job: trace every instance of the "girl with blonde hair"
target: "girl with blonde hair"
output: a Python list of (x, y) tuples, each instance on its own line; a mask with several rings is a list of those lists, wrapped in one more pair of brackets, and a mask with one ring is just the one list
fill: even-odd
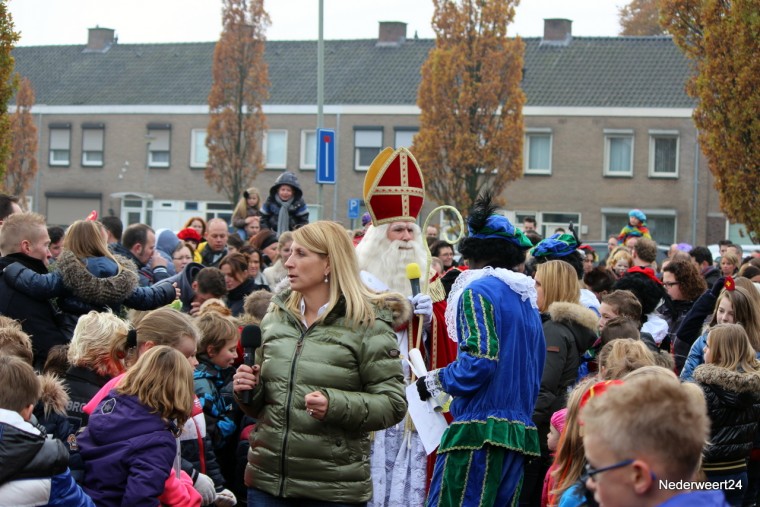
[[(369, 460), (356, 460), (355, 456), (370, 456), (369, 432), (387, 428), (401, 421), (406, 413), (403, 376), (396, 337), (392, 329), (410, 317), (406, 299), (398, 293), (373, 294), (362, 284), (354, 248), (343, 227), (333, 222), (321, 221), (303, 226), (293, 232), (292, 254), (285, 264), (291, 288), (273, 297), (273, 308), (261, 322), (263, 344), (258, 349), (255, 367), (241, 365), (234, 376), (234, 389), (238, 403), (244, 412), (258, 421), (256, 431), (250, 434), (249, 460), (245, 473), (249, 505), (265, 504), (285, 495), (294, 502), (309, 499), (325, 502), (360, 503), (368, 501), (372, 495)], [(290, 463), (285, 469), (279, 465), (285, 462)], [(252, 392), (248, 401), (244, 392)], [(287, 484), (284, 492), (278, 484)]]
[(242, 239), (247, 239), (248, 237), (245, 231), (247, 225), (260, 216), (261, 199), (259, 190), (255, 187), (250, 187), (244, 191), (233, 212), (232, 220), (232, 224), (237, 230)]
[(123, 306), (140, 310), (151, 310), (170, 303), (177, 297), (176, 288), (168, 283), (140, 288), (137, 269), (132, 261), (111, 253), (108, 248), (105, 231), (101, 223), (87, 220), (80, 220), (73, 223), (67, 231), (63, 241), (63, 250), (56, 262), (56, 270), (47, 274), (40, 274), (17, 263), (12, 264), (4, 269), (4, 277), (7, 283), (19, 291), (35, 299), (46, 300), (57, 297), (59, 307), (65, 314), (63, 326), (69, 336), (73, 332), (78, 317), (91, 310), (102, 311), (110, 309), (119, 314)]
[(554, 460), (547, 481), (548, 489), (547, 506), (556, 506), (560, 504), (560, 499), (567, 490), (571, 488), (582, 475), (586, 461), (585, 460), (581, 428), (578, 415), (582, 398), (588, 389), (595, 383), (595, 379), (586, 379), (577, 385), (568, 396), (565, 419), (565, 424), (561, 433)]
[(172, 470), (177, 451), (177, 439), (183, 425), (190, 417), (193, 406), (192, 368), (182, 354), (169, 346), (157, 346), (145, 353), (123, 378), (119, 386), (100, 402), (92, 414), (88, 425), (77, 441), (85, 466), (84, 489), (99, 506), (142, 505), (156, 503), (163, 492), (166, 479)]
[(635, 370), (644, 366), (653, 366), (657, 364), (653, 354), (642, 341), (628, 338), (620, 338), (612, 341), (604, 345), (599, 353), (598, 359), (600, 367), (600, 375), (603, 380), (608, 380), (621, 379), (627, 374)]
[[(709, 330), (719, 324), (740, 324), (745, 330), (752, 348), (756, 353), (760, 353), (760, 296), (753, 288), (748, 290), (741, 286), (741, 282), (730, 279), (726, 287), (722, 289), (715, 304), (712, 317), (704, 332), (692, 345), (680, 374), (681, 380), (691, 380), (695, 368), (704, 362), (704, 350)], [(707, 293), (702, 297), (707, 297)]]
[(618, 247), (610, 256), (607, 262), (607, 268), (613, 272), (618, 279), (622, 277), (633, 265), (633, 258), (629, 251), (626, 247)]
[(704, 392), (711, 423), (709, 444), (703, 450), (703, 469), (708, 480), (732, 485), (724, 489), (727, 501), (734, 506), (741, 506), (748, 485), (747, 464), (760, 420), (760, 364), (751, 345), (745, 328), (737, 324), (718, 324), (710, 330), (704, 348), (705, 363), (694, 370), (694, 379)]
[[(206, 433), (205, 419), (199, 402), (195, 401), (192, 417), (186, 421), (179, 437), (182, 457), (180, 464), (181, 470), (174, 470), (166, 482), (166, 489), (161, 504), (183, 505), (198, 495), (202, 496), (204, 505), (212, 503), (218, 498), (235, 496), (224, 488), (224, 481), (213, 451), (213, 446)], [(153, 311), (138, 315), (134, 323), (134, 330), (128, 333), (126, 345), (129, 350), (137, 354), (137, 360), (154, 348), (165, 346), (175, 349), (184, 357), (187, 364), (193, 369), (198, 365), (196, 354), (200, 337), (200, 331), (190, 316), (167, 306)], [(92, 413), (104, 398), (124, 380), (124, 374), (114, 378), (101, 389), (84, 408), (84, 412)], [(155, 377), (163, 380), (164, 374)]]

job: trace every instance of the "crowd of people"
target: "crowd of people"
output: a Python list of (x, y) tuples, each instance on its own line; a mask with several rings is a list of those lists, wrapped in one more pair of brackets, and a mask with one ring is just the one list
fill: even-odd
[[(718, 260), (705, 247), (674, 243), (661, 263), (643, 212), (631, 209), (627, 226), (608, 239), (606, 253), (583, 244), (573, 225), (542, 238), (532, 217), (516, 226), (499, 211), (491, 194), (482, 194), (469, 212), (462, 240), (450, 244), (435, 224), (423, 232), (419, 225), (425, 192), (421, 169), (408, 149), (385, 149), (372, 164), (365, 179), (363, 228), (353, 232), (329, 220), (311, 223), (296, 175), (285, 171), (264, 198), (255, 187), (247, 188), (230, 219), (193, 217), (175, 232), (93, 214), (64, 228), (48, 226), (44, 216), (22, 210), (13, 196), (0, 197), (0, 505), (329, 506), (682, 506), (755, 506), (760, 496), (760, 257), (745, 256), (738, 245), (722, 241)], [(435, 451), (425, 447), (427, 428), (411, 418), (409, 406), (430, 401), (442, 406), (447, 426)], [(424, 358), (424, 373), (409, 364), (416, 351)], [(419, 281), (409, 274), (413, 264), (422, 268)]]

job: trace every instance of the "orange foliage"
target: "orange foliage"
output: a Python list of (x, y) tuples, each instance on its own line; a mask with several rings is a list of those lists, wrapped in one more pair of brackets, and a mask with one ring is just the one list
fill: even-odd
[(514, 8), (519, 0), (434, 0), (433, 27), (436, 33), (436, 43), (423, 66), (417, 102), (421, 110), (419, 133), (415, 137), (412, 150), (421, 165), (428, 193), (438, 202), (452, 205), (462, 211), (468, 210), (480, 192), (489, 188), (498, 196), (509, 182), (522, 175), (523, 116), (521, 111), (526, 98), (520, 86), (523, 64), (524, 44), (520, 38), (507, 38), (507, 27), (514, 17)]
[(619, 8), (619, 18), (621, 29), (620, 35), (625, 36), (642, 36), (663, 35), (666, 33), (660, 24), (659, 20), (660, 14), (660, 0), (633, 0), (627, 5)]
[(16, 96), (16, 112), (11, 116), (10, 126), (11, 152), (7, 163), (3, 186), (6, 193), (23, 198), (35, 177), (38, 169), (37, 156), (37, 147), (38, 143), (37, 128), (31, 114), (31, 109), (35, 101), (35, 95), (30, 80), (26, 78), (21, 78)]
[(14, 26), (11, 15), (8, 9), (6, 0), (0, 0), (0, 178), (4, 171), (10, 147), (10, 118), (8, 114), (8, 105), (16, 88), (16, 80), (13, 74), (14, 62), (11, 52), (19, 38), (19, 34), (14, 31)]
[(206, 144), (209, 154), (205, 175), (207, 181), (219, 191), (224, 192), (233, 204), (237, 202), (245, 189), (249, 186), (263, 166), (262, 144), (261, 139), (266, 126), (262, 105), (268, 96), (268, 68), (264, 58), (265, 40), (265, 30), (270, 20), (264, 9), (263, 0), (223, 0), (223, 32), (215, 47), (212, 71), (213, 82), (209, 97), (210, 118), (208, 126)]
[(743, 223), (752, 241), (756, 243), (760, 240), (760, 126), (760, 59), (758, 55), (758, 34), (760, 30), (760, 11), (757, 0), (663, 0), (662, 17), (665, 25), (679, 47), (693, 60), (695, 72), (687, 86), (687, 92), (699, 101), (692, 116), (699, 130), (699, 141), (715, 180), (723, 212), (735, 223)]

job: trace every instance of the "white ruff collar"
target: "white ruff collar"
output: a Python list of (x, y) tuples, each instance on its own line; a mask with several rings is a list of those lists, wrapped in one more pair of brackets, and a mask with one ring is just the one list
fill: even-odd
[(447, 300), (447, 308), (445, 314), (445, 318), (448, 335), (455, 343), (459, 341), (457, 333), (457, 312), (458, 304), (462, 294), (469, 284), (479, 279), (489, 276), (497, 278), (503, 282), (512, 290), (521, 296), (522, 302), (529, 299), (532, 307), (538, 309), (537, 302), (537, 296), (534, 280), (526, 275), (502, 268), (494, 268), (489, 266), (482, 269), (471, 269), (463, 271), (455, 281)]

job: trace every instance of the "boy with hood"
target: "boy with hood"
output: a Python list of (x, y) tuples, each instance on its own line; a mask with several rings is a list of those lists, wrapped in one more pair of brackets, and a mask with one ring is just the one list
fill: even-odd
[(303, 193), (296, 175), (288, 171), (280, 175), (270, 189), (268, 198), (261, 209), (261, 218), (260, 223), (261, 229), (270, 229), (278, 234), (286, 231), (291, 231), (309, 223), (309, 213), (305, 202), (302, 197)]

